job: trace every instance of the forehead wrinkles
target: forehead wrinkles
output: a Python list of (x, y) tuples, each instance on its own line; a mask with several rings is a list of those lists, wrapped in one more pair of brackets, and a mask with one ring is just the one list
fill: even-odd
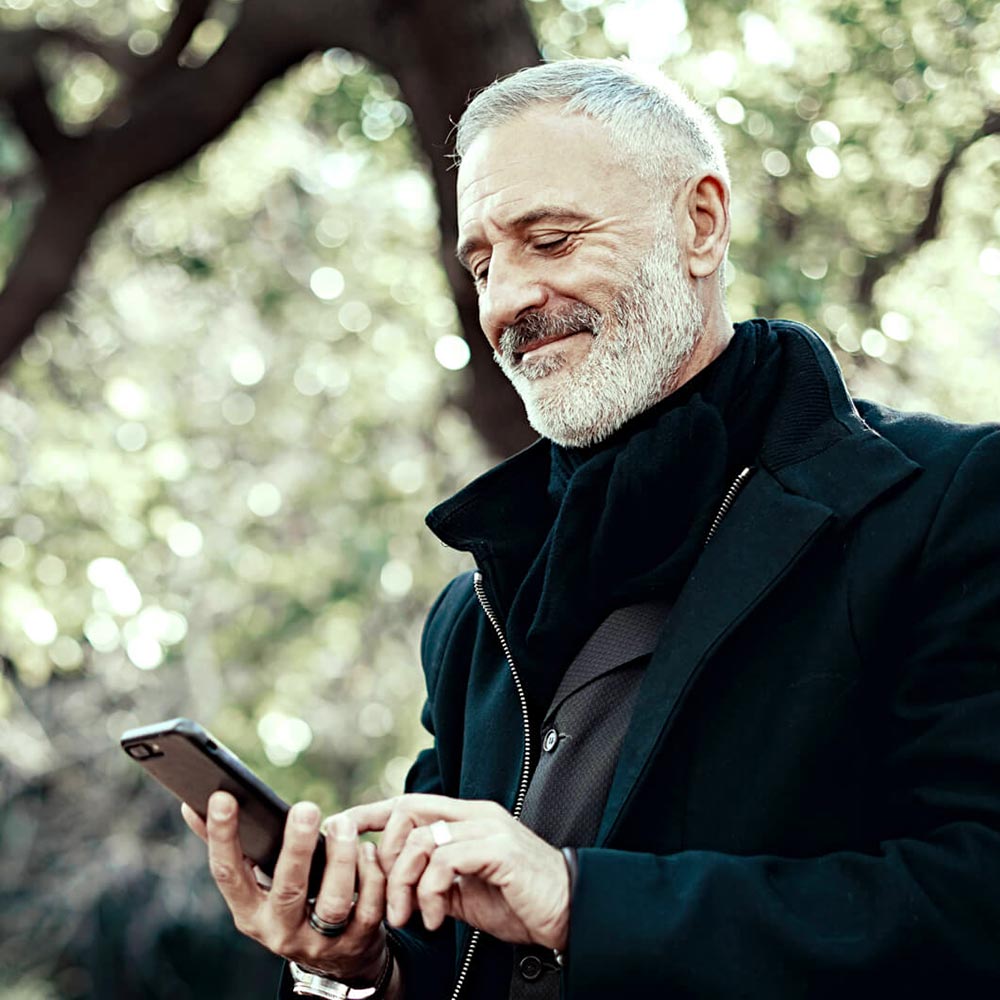
[[(535, 161), (530, 155), (513, 156), (501, 156), (499, 151), (487, 149), (476, 149), (475, 144), (473, 150), (468, 153), (459, 168), (457, 189), (459, 197), (463, 197), (464, 193), (470, 189), (491, 182), (493, 187), (504, 187), (503, 174), (510, 174), (514, 182), (534, 173)], [(490, 160), (494, 160), (494, 165), (490, 166)]]
[(494, 191), (483, 191), (470, 202), (462, 203), (460, 211), (460, 221), (468, 220), (469, 224), (475, 223), (477, 217), (493, 216), (495, 218), (507, 208), (512, 208), (526, 201), (526, 196), (514, 194), (508, 190)]
[(528, 195), (518, 192), (518, 188), (523, 189), (528, 179), (505, 165), (497, 168), (482, 176), (476, 176), (465, 185), (459, 187), (458, 198), (460, 213), (460, 222), (473, 223), (477, 217), (496, 215), (498, 210), (524, 202)]

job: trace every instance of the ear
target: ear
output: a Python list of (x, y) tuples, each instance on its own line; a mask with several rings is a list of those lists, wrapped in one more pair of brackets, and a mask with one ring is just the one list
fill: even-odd
[(688, 238), (686, 247), (689, 272), (694, 278), (706, 278), (717, 272), (723, 263), (730, 238), (730, 199), (728, 187), (722, 178), (714, 174), (707, 174), (691, 179), (686, 190), (685, 217), (682, 223)]

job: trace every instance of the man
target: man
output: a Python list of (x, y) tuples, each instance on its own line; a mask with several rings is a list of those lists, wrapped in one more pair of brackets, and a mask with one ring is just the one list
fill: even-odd
[[(240, 928), (292, 962), (284, 989), (322, 997), (691, 997), (996, 996), (1000, 974), (1000, 433), (850, 400), (831, 355), (815, 334), (796, 324), (758, 320), (731, 326), (724, 303), (723, 270), (729, 235), (729, 182), (721, 146), (705, 114), (668, 82), (604, 60), (533, 67), (486, 89), (458, 124), (460, 255), (479, 289), (481, 326), (544, 440), (485, 475), (429, 515), (429, 525), (445, 542), (473, 554), (479, 570), (453, 581), (431, 610), (422, 646), (428, 693), (424, 719), (436, 742), (415, 761), (404, 797), (351, 809), (327, 821), (329, 865), (317, 900), (306, 901), (305, 874), (320, 818), (315, 805), (295, 805), (271, 892), (258, 888), (239, 851), (232, 799), (214, 797), (207, 826), (212, 870)], [(378, 852), (356, 838), (383, 830)]]

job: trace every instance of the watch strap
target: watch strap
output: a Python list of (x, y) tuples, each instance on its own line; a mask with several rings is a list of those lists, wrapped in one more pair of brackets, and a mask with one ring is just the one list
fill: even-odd
[(299, 996), (315, 997), (324, 1000), (383, 1000), (391, 980), (395, 964), (392, 950), (387, 945), (385, 961), (375, 983), (363, 984), (340, 981), (318, 972), (306, 968), (293, 961), (288, 962), (293, 984), (292, 994)]

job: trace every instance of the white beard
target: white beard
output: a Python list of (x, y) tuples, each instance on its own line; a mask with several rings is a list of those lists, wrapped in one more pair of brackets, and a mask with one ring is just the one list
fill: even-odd
[[(584, 447), (600, 441), (674, 391), (681, 366), (689, 359), (704, 324), (704, 312), (691, 284), (685, 280), (676, 239), (666, 230), (638, 268), (631, 284), (617, 294), (607, 315), (580, 303), (556, 314), (532, 314), (503, 332), (495, 359), (521, 396), (532, 428), (555, 443), (570, 447)], [(573, 367), (567, 367), (565, 355), (553, 351), (535, 360), (519, 361), (516, 351), (538, 336), (589, 329), (595, 339), (587, 355)]]

